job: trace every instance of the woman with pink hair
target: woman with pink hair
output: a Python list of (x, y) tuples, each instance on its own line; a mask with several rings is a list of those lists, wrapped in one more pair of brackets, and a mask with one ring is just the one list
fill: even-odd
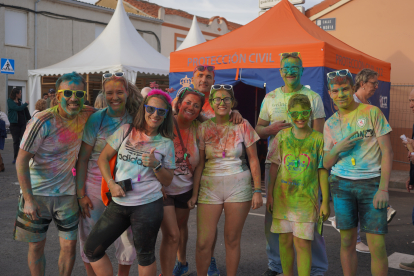
[[(155, 247), (156, 241), (163, 217), (163, 196), (161, 190), (162, 186), (169, 186), (173, 178), (175, 166), (173, 136), (173, 124), (171, 108), (171, 97), (161, 90), (152, 90), (143, 100), (132, 124), (126, 124), (122, 126), (111, 136), (106, 139), (107, 143), (98, 160), (98, 165), (103, 177), (108, 185), (112, 200), (93, 228), (84, 246), (84, 251), (91, 264), (96, 275), (113, 275), (112, 265), (105, 251), (127, 228), (131, 227), (134, 240), (134, 246), (137, 253), (139, 276), (156, 276)], [(112, 179), (109, 162), (115, 155), (117, 159), (114, 175)]]

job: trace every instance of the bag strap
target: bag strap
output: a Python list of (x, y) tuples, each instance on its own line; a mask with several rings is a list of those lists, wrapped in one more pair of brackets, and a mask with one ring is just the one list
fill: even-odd
[[(184, 143), (178, 126), (178, 123), (175, 117), (173, 115), (173, 121), (176, 128), (177, 134), (179, 138), (182, 148), (184, 155), (187, 153), (187, 148), (184, 147)], [(187, 164), (187, 166), (193, 175), (193, 170), (188, 158), (184, 158)], [(187, 139), (189, 138), (188, 136)]]
[[(119, 152), (119, 150), (122, 145), (122, 144), (126, 138), (131, 133), (133, 126), (133, 124), (131, 123), (126, 134), (123, 139), (118, 150)], [(113, 170), (114, 180), (115, 180), (117, 169), (117, 162), (118, 158), (116, 158), (115, 161), (115, 165)]]

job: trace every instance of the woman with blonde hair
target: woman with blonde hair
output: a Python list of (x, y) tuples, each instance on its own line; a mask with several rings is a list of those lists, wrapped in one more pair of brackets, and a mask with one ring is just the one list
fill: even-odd
[[(103, 75), (102, 103), (108, 103), (108, 106), (98, 111), (89, 117), (84, 130), (81, 148), (79, 154), (76, 177), (77, 187), (77, 194), (82, 216), (79, 222), (79, 233), (81, 257), (82, 257), (88, 276), (96, 275), (93, 271), (88, 259), (83, 252), (83, 247), (89, 234), (95, 224), (101, 216), (105, 208), (104, 204), (101, 197), (101, 184), (102, 176), (97, 163), (98, 158), (106, 144), (106, 139), (125, 124), (130, 124), (137, 113), (142, 100), (142, 98), (137, 87), (125, 79), (122, 72), (114, 73), (108, 73)], [(115, 242), (116, 252), (116, 256), (118, 260), (118, 275), (128, 275), (130, 267), (134, 260), (136, 254), (134, 249), (131, 229), (129, 227)]]
[(95, 100), (94, 107), (97, 109), (102, 109), (107, 107), (107, 102), (106, 104), (105, 98), (102, 91), (97, 95), (97, 96)]

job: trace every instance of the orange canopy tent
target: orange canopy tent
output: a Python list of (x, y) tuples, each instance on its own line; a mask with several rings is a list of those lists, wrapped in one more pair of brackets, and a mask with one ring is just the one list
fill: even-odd
[(227, 34), (196, 46), (179, 51), (170, 54), (170, 85), (177, 90), (184, 86), (188, 86), (194, 67), (201, 64), (208, 64), (216, 67), (216, 83), (231, 83), (236, 85), (240, 82), (260, 88), (266, 88), (267, 93), (284, 84), (279, 73), (280, 60), (279, 54), (285, 52), (300, 52), (305, 70), (302, 79), (302, 84), (310, 85), (312, 90), (320, 94), (324, 102), (326, 112), (329, 117), (335, 110), (327, 93), (326, 73), (339, 69), (349, 69), (354, 75), (364, 68), (373, 69), (379, 73), (380, 88), (371, 101), (383, 110), (384, 114), (388, 117), (389, 111), (387, 101), (389, 97), (391, 64), (370, 56), (354, 48), (339, 40), (320, 28), (286, 0), (283, 0), (265, 13), (246, 25)]

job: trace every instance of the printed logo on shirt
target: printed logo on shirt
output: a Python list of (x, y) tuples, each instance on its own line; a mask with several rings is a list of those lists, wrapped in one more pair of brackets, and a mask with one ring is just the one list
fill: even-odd
[[(187, 175), (190, 173), (186, 162), (184, 158), (184, 153), (180, 143), (176, 143), (174, 146), (175, 150), (175, 158), (176, 168), (174, 171), (174, 175), (178, 176), (179, 175)], [(187, 153), (186, 159), (190, 157), (190, 154)]]
[(366, 129), (368, 130), (363, 130), (359, 131), (352, 137), (350, 138), (352, 139), (360, 137), (366, 138), (375, 137), (375, 133), (373, 129)]
[(285, 166), (289, 172), (292, 177), (295, 177), (301, 174), (309, 167), (310, 163), (310, 157), (306, 154), (300, 154), (297, 160), (294, 158), (296, 157), (291, 154), (287, 154), (284, 158), (284, 162)]
[(366, 122), (366, 118), (359, 118), (357, 121), (357, 125), (361, 128), (365, 126)]

